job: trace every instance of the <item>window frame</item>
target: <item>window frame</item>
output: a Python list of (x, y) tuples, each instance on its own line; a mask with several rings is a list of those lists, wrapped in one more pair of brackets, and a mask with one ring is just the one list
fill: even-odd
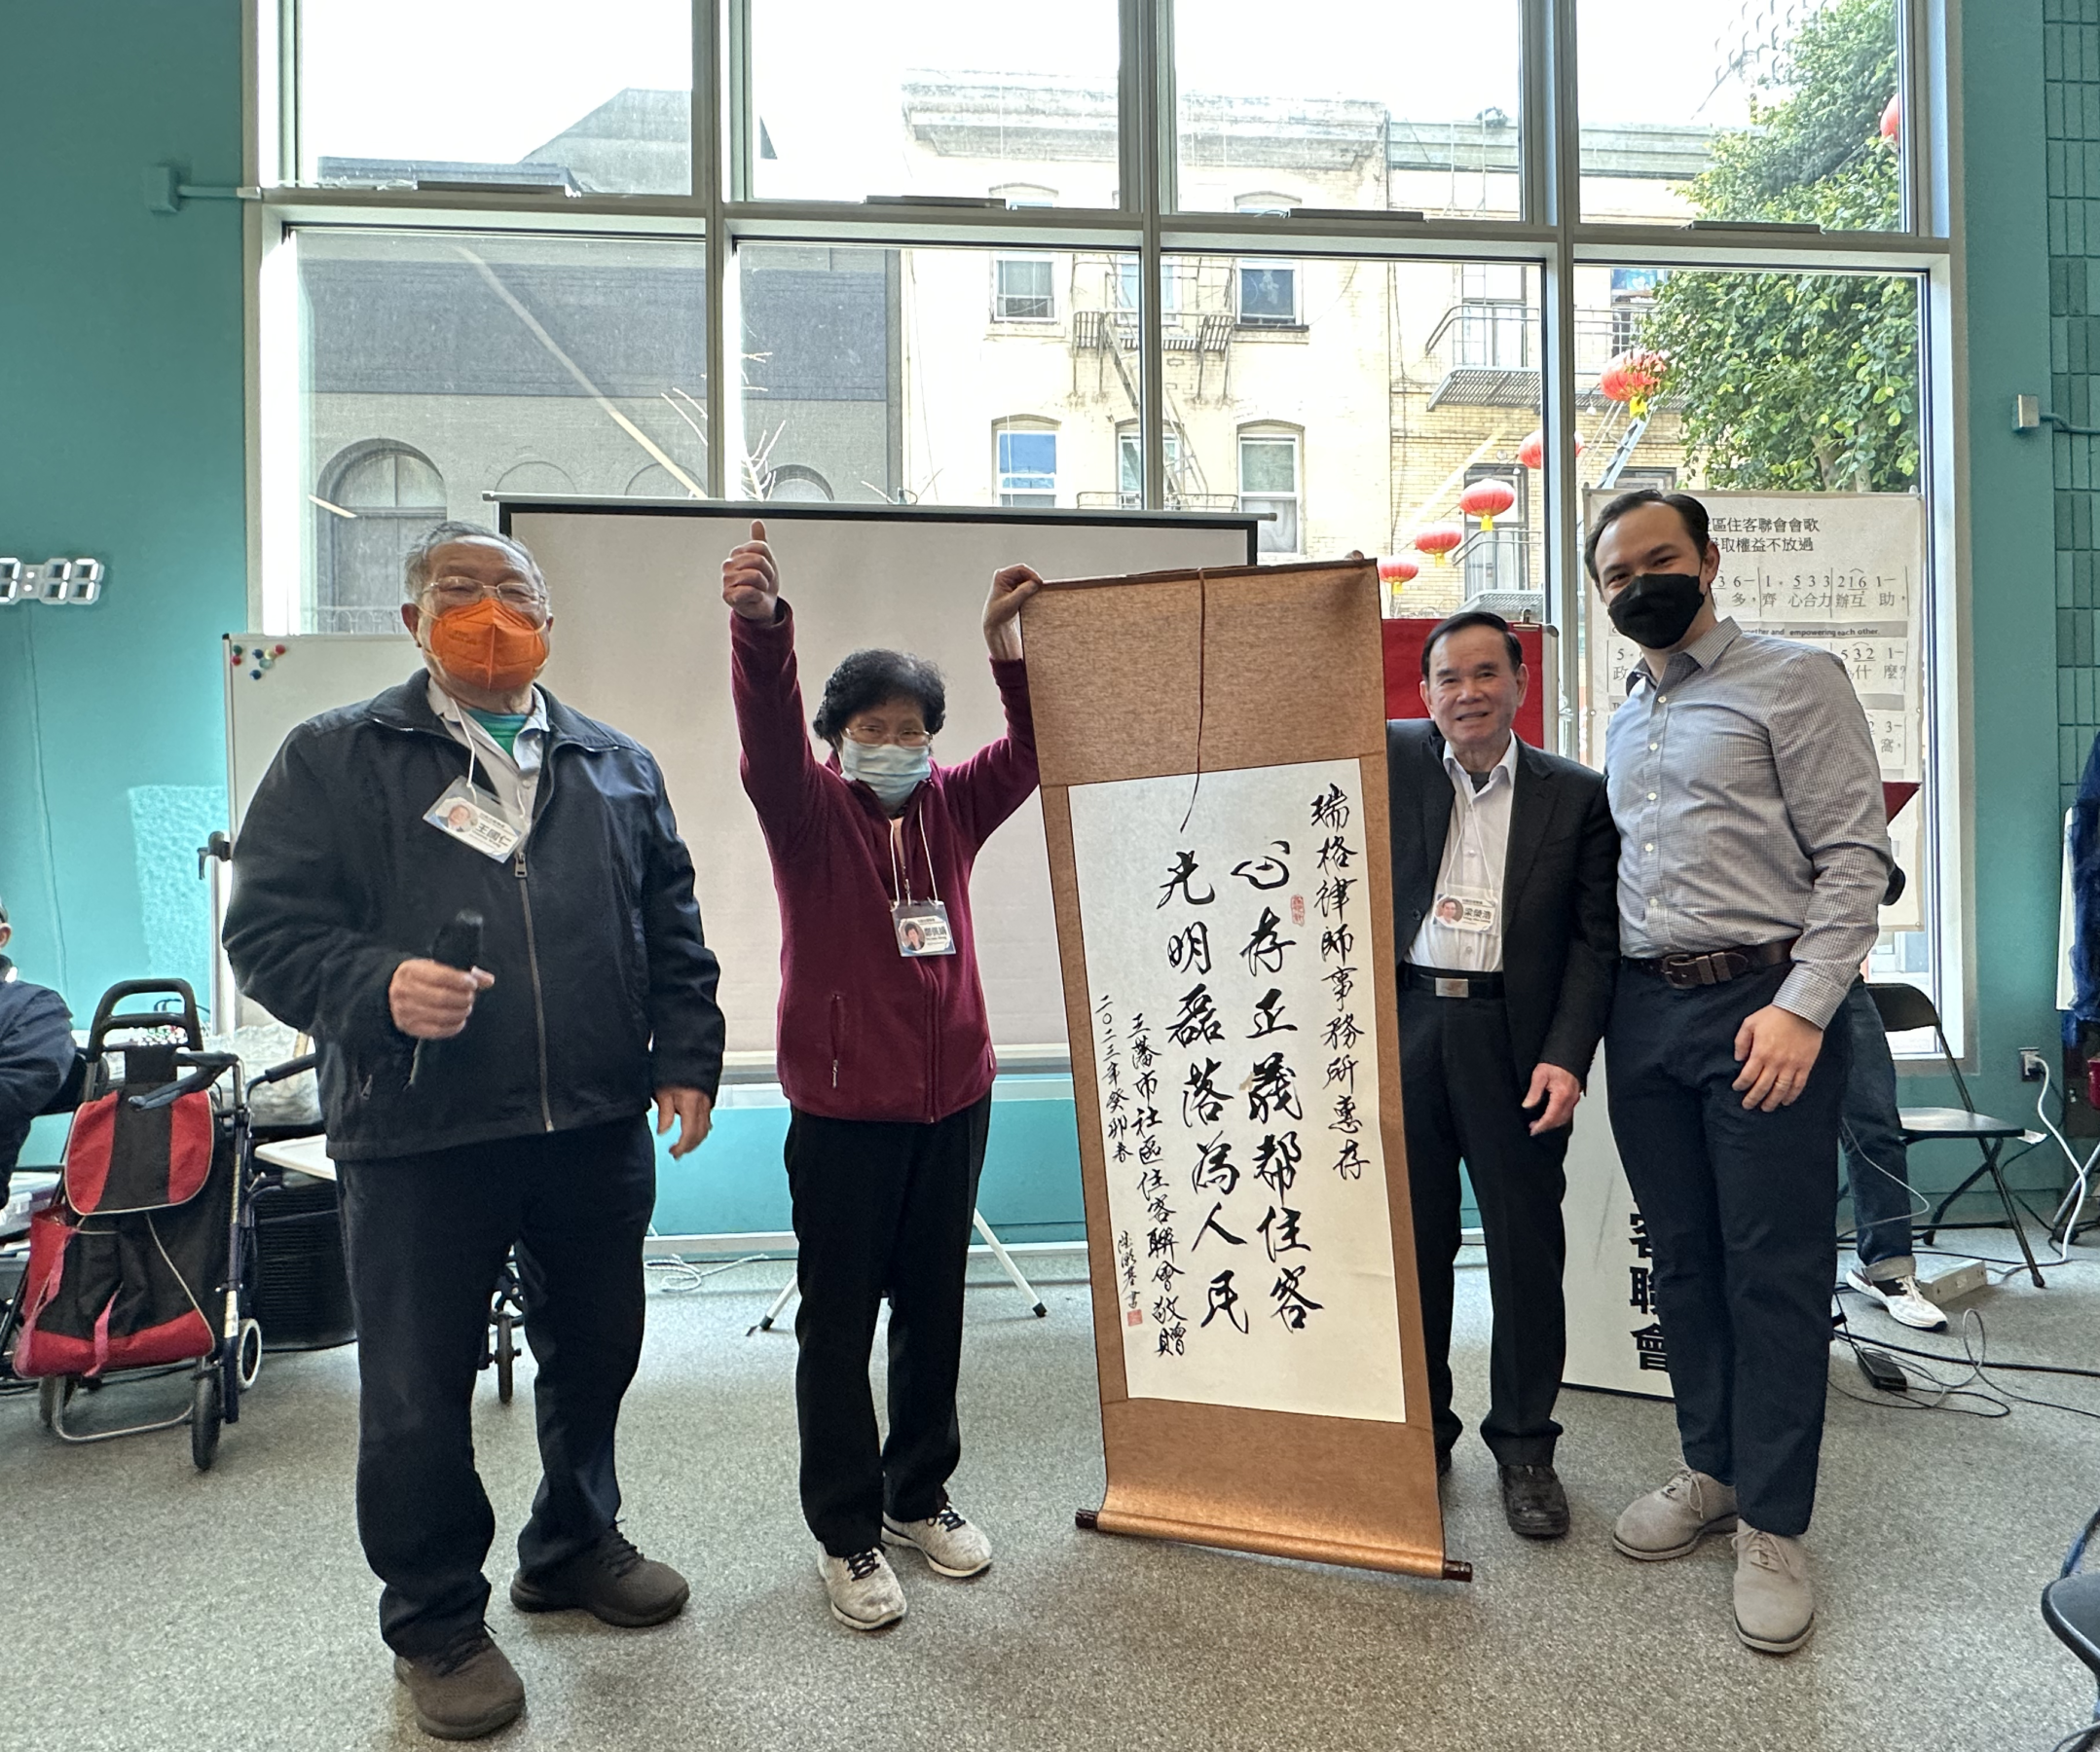
[[(1060, 423), (1042, 416), (1018, 415), (999, 418), (991, 423), (993, 446), (993, 504), (1008, 508), (1053, 509), (1058, 504), (1061, 454), (1059, 446)], [(1021, 437), (1048, 437), (1051, 446), (1051, 465), (1047, 475), (1050, 485), (1047, 491), (1039, 487), (1010, 487), (1007, 483), (1023, 479), (1037, 481), (1046, 478), (1042, 470), (1008, 468), (1007, 441)]]
[[(1292, 514), (1292, 531), (1298, 540), (1290, 547), (1270, 547), (1265, 544), (1271, 525), (1262, 525), (1257, 537), (1258, 559), (1291, 560), (1306, 555), (1305, 429), (1279, 421), (1244, 421), (1234, 432), (1234, 493), (1241, 512), (1288, 504)], [(1292, 485), (1289, 490), (1258, 489), (1250, 493), (1246, 486), (1246, 452), (1248, 444), (1287, 447), (1292, 466)]]
[[(1171, 0), (1120, 0), (1122, 50), (1113, 208), (974, 205), (919, 198), (867, 203), (751, 199), (757, 135), (750, 71), (753, 0), (695, 0), (690, 196), (556, 197), (515, 189), (323, 188), (299, 186), (297, 0), (242, 0), (248, 50), (240, 180), (260, 194), (242, 204), (246, 312), (250, 624), (291, 632), (305, 607), (315, 556), (300, 433), (293, 227), (458, 229), (699, 239), (706, 245), (709, 429), (728, 430), (737, 247), (741, 241), (969, 245), (1002, 256), (1135, 253), (1140, 285), (1156, 285), (1169, 257), (1210, 254), (1270, 265), (1333, 257), (1497, 262), (1540, 272), (1540, 423), (1549, 440), (1529, 525), (1543, 553), (1551, 618), (1576, 635), (1559, 640), (1564, 701), (1580, 697), (1581, 628), (1596, 609), (1579, 563), (1579, 492), (1569, 440), (1581, 413), (1574, 355), (1575, 271), (1619, 263), (1692, 268), (1907, 272), (1921, 275), (1922, 482), (1929, 526), (1926, 765), (1934, 773), (1931, 891), (1934, 996), (1959, 1051), (1968, 1051), (1976, 986), (1973, 924), (1966, 901), (1974, 857), (1966, 769), (1971, 703), (1960, 679), (1970, 580), (1967, 534), (1966, 313), (1959, 271), (1960, 19), (1951, 0), (1897, 0), (1903, 209), (1897, 230), (1861, 234), (1586, 221), (1580, 212), (1576, 0), (1522, 0), (1521, 203), (1516, 217), (1417, 220), (1397, 211), (1303, 208), (1279, 196), (1243, 196), (1235, 212), (1180, 209)], [(1136, 330), (1144, 504), (1168, 505), (1164, 342), (1172, 311), (1127, 312)], [(731, 447), (715, 447), (704, 485), (710, 497), (730, 496)], [(1289, 326), (1234, 323), (1241, 340)], [(1294, 304), (1302, 327), (1306, 287), (1296, 274)], [(1576, 752), (1571, 717), (1561, 728), (1565, 751)], [(1301, 540), (1307, 456), (1299, 454)], [(1044, 318), (1006, 318), (1032, 331)]]
[[(1057, 257), (1052, 253), (1033, 251), (998, 251), (990, 256), (991, 287), (991, 320), (998, 324), (1054, 325), (1060, 319), (1057, 280)], [(1016, 315), (1005, 308), (1007, 294), (1002, 286), (1003, 270), (1010, 266), (1041, 267), (1048, 282), (1047, 311), (1039, 315)]]

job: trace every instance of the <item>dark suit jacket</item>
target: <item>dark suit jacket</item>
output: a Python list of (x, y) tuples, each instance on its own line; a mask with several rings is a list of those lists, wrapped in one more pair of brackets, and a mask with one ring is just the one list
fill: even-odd
[[(1616, 874), (1619, 844), (1602, 774), (1565, 758), (1520, 744), (1502, 894), (1504, 990), (1514, 1065), (1521, 1087), (1540, 1061), (1555, 1064), (1585, 1079), (1611, 1007), (1619, 950)], [(1397, 956), (1404, 961), (1431, 904), (1455, 803), (1441, 734), (1425, 719), (1388, 721), (1387, 749)]]

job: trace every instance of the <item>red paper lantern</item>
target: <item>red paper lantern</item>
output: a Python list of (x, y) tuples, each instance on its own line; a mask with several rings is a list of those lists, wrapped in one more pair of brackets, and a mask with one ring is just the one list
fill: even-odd
[(1424, 526), (1415, 536), (1413, 545), (1419, 551), (1430, 556), (1436, 564), (1446, 564), (1450, 553), (1460, 545), (1464, 538), (1464, 531), (1458, 525), (1446, 523)]
[(1460, 496), (1459, 503), (1461, 510), (1478, 521), (1483, 530), (1492, 530), (1494, 517), (1508, 511), (1516, 501), (1515, 490), (1505, 480), (1490, 477), (1472, 482)]
[[(1521, 444), (1516, 454), (1518, 462), (1525, 467), (1535, 469), (1542, 467), (1544, 455), (1542, 431), (1534, 429)], [(1573, 438), (1574, 453), (1578, 457), (1584, 450), (1584, 441), (1578, 431)]]
[(1660, 385), (1668, 370), (1668, 362), (1662, 354), (1651, 350), (1631, 349), (1614, 357), (1600, 376), (1599, 389), (1608, 400), (1625, 403), (1634, 419), (1643, 419), (1647, 415), (1650, 397)]
[(1880, 119), (1879, 133), (1883, 139), (1895, 141), (1898, 138), (1900, 126), (1900, 92), (1892, 95)]
[(1382, 583), (1397, 587), (1418, 576), (1419, 567), (1416, 562), (1403, 558), (1380, 559), (1378, 563), (1379, 575)]

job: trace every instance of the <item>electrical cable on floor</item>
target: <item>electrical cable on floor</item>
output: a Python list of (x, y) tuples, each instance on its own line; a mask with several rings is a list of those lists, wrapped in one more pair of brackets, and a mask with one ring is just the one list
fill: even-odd
[[(2049, 1067), (2045, 1057), (2042, 1061), (2041, 1089), (2037, 1096), (2036, 1109), (2038, 1118), (2062, 1151), (2075, 1176), (2075, 1196), (2068, 1191), (2058, 1207), (2058, 1216), (2068, 1212), (2063, 1237), (2057, 1243), (2060, 1263), (2067, 1252), (2078, 1219), (2082, 1213), (2088, 1189), (2090, 1174), (2096, 1158), (2100, 1160), (2100, 1144), (2082, 1161), (2056, 1124), (2048, 1118), (2044, 1106), (2051, 1086)], [(2068, 1120), (2070, 1096), (2067, 1088), (2061, 1103)], [(2051, 1218), (2047, 1226), (2053, 1231), (2055, 1222)]]
[(1987, 1331), (1981, 1315), (1973, 1309), (1963, 1311), (1960, 1333), (1965, 1353), (1959, 1357), (1877, 1339), (1865, 1340), (1855, 1335), (1840, 1303), (1838, 1340), (1851, 1346), (1856, 1354), (1865, 1348), (1945, 1364), (1968, 1363), (1968, 1371), (1950, 1383), (1929, 1370), (1918, 1370), (1938, 1396), (1928, 1405), (1913, 1407), (1908, 1399), (1897, 1396), (1869, 1401), (1839, 1385), (1838, 1392), (1868, 1405), (1892, 1405), (1892, 1408), (1961, 1409), (1944, 1404), (1953, 1397), (1980, 1399), (2003, 1407), (1998, 1411), (1966, 1413), (1992, 1417), (2009, 1415), (2012, 1402), (2065, 1412), (2100, 1422), (2100, 1411), (2028, 1396), (1991, 1378), (1991, 1370), (2062, 1374), (2070, 1377), (2100, 1379), (2100, 1371), (2069, 1366), (1989, 1362), (1987, 1352)]
[[(693, 1261), (672, 1254), (645, 1256), (645, 1271), (657, 1273), (656, 1281), (666, 1295), (689, 1294), (702, 1289), (708, 1280), (742, 1265), (764, 1261), (770, 1257), (762, 1252), (704, 1267)], [(652, 1224), (646, 1232), (649, 1239), (660, 1239)]]

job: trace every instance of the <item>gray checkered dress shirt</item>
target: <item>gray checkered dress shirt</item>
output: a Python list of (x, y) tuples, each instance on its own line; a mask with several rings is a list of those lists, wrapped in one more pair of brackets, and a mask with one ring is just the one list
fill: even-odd
[(1657, 681), (1644, 655), (1628, 675), (1628, 694), (1607, 726), (1605, 769), (1609, 803), (1622, 839), (1618, 877), (1622, 954), (1641, 959), (1797, 937), (1792, 967), (1775, 1002), (1819, 1026), (1828, 1025), (1873, 946), (1892, 859), (1878, 762), (1863, 711), (1841, 660), (1817, 646), (1743, 631), (1726, 618), (1692, 645), (1671, 656)]

